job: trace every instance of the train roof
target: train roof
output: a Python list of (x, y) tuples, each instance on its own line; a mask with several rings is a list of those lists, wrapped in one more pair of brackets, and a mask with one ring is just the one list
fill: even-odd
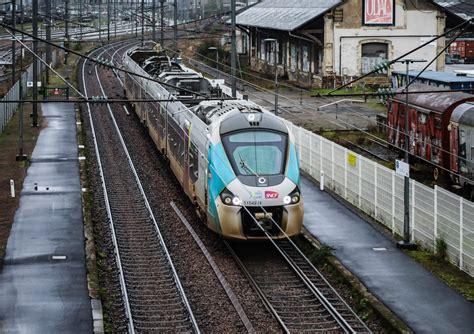
[[(442, 89), (436, 87), (423, 85), (412, 85), (409, 90), (416, 91), (427, 91), (426, 93), (414, 94), (408, 94), (408, 102), (410, 105), (419, 107), (428, 111), (433, 111), (439, 113), (443, 113), (454, 105), (456, 105), (468, 101), (474, 101), (474, 95), (461, 92), (435, 92)], [(392, 99), (399, 103), (405, 103), (405, 94), (398, 94)], [(398, 92), (403, 91), (403, 88), (399, 88)]]
[(466, 125), (474, 127), (474, 102), (468, 102), (460, 105), (455, 108), (451, 117), (451, 121), (456, 122), (459, 124)]

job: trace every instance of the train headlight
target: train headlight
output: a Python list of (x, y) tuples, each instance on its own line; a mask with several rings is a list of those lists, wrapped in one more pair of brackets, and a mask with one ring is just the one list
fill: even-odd
[(300, 193), (298, 188), (295, 188), (295, 190), (287, 196), (285, 196), (283, 200), (285, 205), (291, 204), (295, 204), (299, 202), (300, 200)]
[(233, 194), (228, 190), (225, 188), (221, 193), (220, 195), (221, 199), (224, 204), (229, 205), (239, 206), (243, 203), (242, 202), (239, 197), (238, 197)]

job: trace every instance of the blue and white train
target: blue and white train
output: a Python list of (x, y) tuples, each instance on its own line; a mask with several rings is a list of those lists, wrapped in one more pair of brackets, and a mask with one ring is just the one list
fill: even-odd
[(275, 239), (298, 235), (301, 231), (303, 219), (303, 203), (299, 186), (300, 179), (298, 161), (293, 136), (282, 120), (253, 103), (244, 99), (232, 100), (206, 100), (201, 97), (225, 98), (229, 88), (221, 83), (205, 78), (200, 74), (169, 58), (163, 51), (157, 52), (157, 48), (137, 47), (126, 52), (123, 58), (123, 67), (129, 71), (160, 80), (163, 84), (127, 74), (125, 78), (125, 91), (128, 99), (177, 99), (171, 102), (149, 103), (135, 103), (134, 110), (147, 129), (156, 146), (168, 159), (173, 172), (181, 184), (185, 193), (192, 201), (210, 229), (229, 239), (246, 240), (266, 238), (264, 231)]

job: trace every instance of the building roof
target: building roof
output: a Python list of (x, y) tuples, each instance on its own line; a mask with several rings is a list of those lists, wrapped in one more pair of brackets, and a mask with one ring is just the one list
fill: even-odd
[(341, 0), (296, 0), (291, 1), (287, 0), (265, 0), (244, 11), (236, 17), (236, 25), (256, 27), (286, 31), (293, 31), (311, 21), (342, 2)]
[(466, 2), (443, 1), (441, 1), (437, 0), (436, 3), (441, 6), (442, 6), (451, 12), (466, 20), (474, 17), (474, 4)]
[[(458, 75), (455, 73), (435, 71), (425, 71), (420, 75), (419, 80), (427, 80), (440, 82), (447, 83), (474, 83), (474, 77), (465, 75)], [(405, 76), (406, 72), (404, 71), (392, 71), (392, 75), (401, 75)], [(409, 71), (409, 76), (413, 78), (418, 75), (419, 71)]]

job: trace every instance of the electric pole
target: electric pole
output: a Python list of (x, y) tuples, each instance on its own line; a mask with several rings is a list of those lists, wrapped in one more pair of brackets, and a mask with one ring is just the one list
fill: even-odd
[[(16, 40), (14, 36), (15, 36), (15, 30), (13, 30), (12, 32), (13, 36), (12, 41), (12, 85), (16, 84), (15, 83), (16, 75)], [(16, 0), (12, 0), (11, 5), (12, 3), (12, 25), (14, 29), (16, 28)]]
[(35, 56), (38, 55), (38, 40), (36, 39), (38, 36), (38, 23), (37, 19), (38, 15), (38, 0), (33, 0), (32, 3), (32, 23), (33, 37), (34, 35), (33, 42), (33, 88), (32, 86), (33, 92), (32, 97), (33, 101), (32, 110), (32, 126), (37, 128), (38, 124), (38, 102), (37, 104), (38, 96), (38, 84), (37, 86), (38, 78), (38, 61)]
[[(66, 48), (69, 48), (69, 32), (68, 28), (69, 16), (69, 0), (65, 0), (65, 14), (64, 12), (65, 20), (65, 42), (64, 44)], [(64, 57), (64, 64), (68, 65), (67, 64), (68, 58), (68, 53), (66, 50)]]
[(110, 22), (111, 18), (110, 13), (111, 10), (110, 5), (110, 0), (107, 0), (107, 39), (109, 43), (110, 41)]
[(156, 8), (156, 0), (152, 0), (152, 37), (153, 41), (156, 41), (156, 12), (155, 14)]
[[(47, 41), (51, 41), (51, 0), (45, 0), (45, 19), (46, 39)], [(51, 45), (47, 44), (46, 44), (45, 48), (46, 54), (46, 62), (48, 65), (52, 63), (51, 54)], [(45, 83), (48, 84), (49, 82), (49, 69), (50, 68), (46, 67), (45, 76)]]
[(175, 59), (177, 58), (178, 42), (177, 18), (177, 0), (174, 0), (174, 5), (173, 3), (174, 11), (174, 49), (176, 53), (175, 54)]
[(144, 0), (142, 0), (141, 3), (141, 46), (145, 45), (144, 44), (144, 31), (145, 25), (144, 8)]
[(236, 0), (231, 0), (231, 56), (231, 67), (232, 97), (235, 98), (236, 96), (236, 68), (237, 58), (236, 35)]
[(161, 22), (160, 31), (160, 42), (163, 48), (164, 44), (164, 0), (160, 0), (160, 18)]

